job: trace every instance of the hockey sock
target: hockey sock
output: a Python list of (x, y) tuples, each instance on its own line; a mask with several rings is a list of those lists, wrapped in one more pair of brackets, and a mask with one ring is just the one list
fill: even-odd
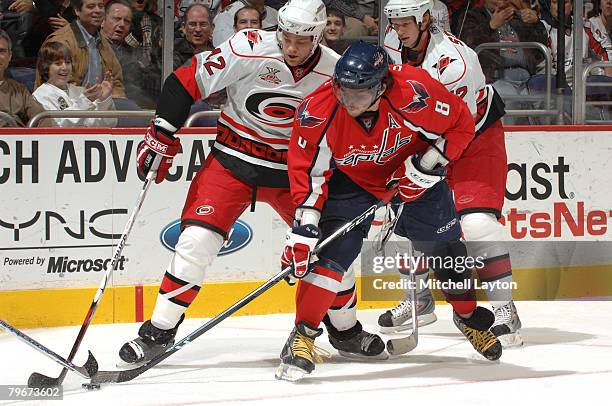
[(453, 293), (443, 292), (445, 296), (447, 302), (452, 306), (454, 311), (458, 314), (463, 317), (469, 314), (475, 310), (477, 305), (476, 298), (476, 294), (474, 289), (471, 289), (466, 292), (457, 294)]
[(315, 266), (306, 276), (299, 281), (296, 296), (296, 318), (295, 323), (303, 321), (313, 328), (317, 328), (328, 310), (333, 303), (340, 288), (342, 278), (341, 274), (320, 266)]
[(476, 267), (477, 274), (481, 282), (485, 282), (491, 284), (489, 288), (485, 290), (490, 303), (495, 307), (503, 306), (512, 300), (512, 291), (502, 287), (507, 286), (512, 282), (512, 271), (510, 257), (508, 251), (502, 243), (492, 242), (469, 242), (468, 246), (470, 249), (472, 257), (479, 257), (484, 258), (482, 267)]

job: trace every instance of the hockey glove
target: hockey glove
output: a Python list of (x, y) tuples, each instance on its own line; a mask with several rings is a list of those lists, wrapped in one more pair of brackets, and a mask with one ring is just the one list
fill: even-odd
[(155, 179), (156, 183), (161, 183), (172, 165), (173, 158), (180, 151), (180, 139), (173, 136), (174, 132), (163, 127), (160, 125), (171, 126), (164, 120), (158, 118), (151, 122), (144, 137), (144, 141), (139, 147), (137, 155), (138, 171), (141, 176), (146, 176), (150, 170), (157, 171)]
[[(319, 228), (311, 224), (307, 224), (291, 228), (287, 233), (286, 244), (281, 259), (281, 268), (285, 268), (290, 265), (292, 269), (292, 275), (296, 278), (300, 279), (308, 274), (312, 251), (318, 243), (320, 236), (320, 232)], [(291, 279), (287, 282), (292, 285)]]
[(413, 155), (406, 160), (394, 173), (388, 181), (386, 185), (397, 187), (398, 193), (404, 202), (411, 202), (422, 196), (426, 190), (432, 187), (437, 183), (444, 179), (445, 175), (445, 170), (442, 166), (432, 170), (421, 168), (419, 155)]

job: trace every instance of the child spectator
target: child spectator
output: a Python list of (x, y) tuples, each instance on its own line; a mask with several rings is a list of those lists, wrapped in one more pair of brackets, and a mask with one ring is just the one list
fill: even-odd
[[(102, 111), (115, 109), (112, 97), (112, 75), (110, 71), (106, 72), (103, 80), (99, 83), (87, 84), (83, 87), (69, 83), (72, 73), (72, 58), (69, 48), (58, 42), (47, 42), (40, 50), (37, 63), (37, 69), (44, 83), (35, 90), (33, 96), (47, 110), (92, 110)], [(91, 118), (82, 117), (78, 118), (54, 118), (55, 123), (61, 127), (85, 126), (90, 127), (114, 127), (117, 123), (117, 118)]]

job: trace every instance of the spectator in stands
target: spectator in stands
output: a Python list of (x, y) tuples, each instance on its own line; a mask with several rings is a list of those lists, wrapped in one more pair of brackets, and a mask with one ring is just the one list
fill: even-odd
[[(470, 47), (474, 48), (480, 44), (491, 42), (523, 42), (530, 41), (539, 42), (546, 45), (548, 39), (543, 25), (539, 20), (537, 13), (520, 0), (485, 0), (485, 6), (468, 11), (461, 37)], [(486, 50), (478, 54), (488, 83), (493, 82), (493, 85), (504, 100), (508, 109), (521, 109), (522, 103), (516, 96), (528, 94), (527, 82), (536, 71), (537, 65), (543, 59), (543, 55), (538, 50), (508, 47), (497, 50)], [(515, 122), (507, 118), (506, 123)]]
[[(36, 100), (47, 110), (81, 110), (96, 111), (114, 110), (115, 108), (111, 95), (112, 91), (112, 77), (110, 70), (106, 72), (104, 78), (101, 82), (82, 87), (69, 83), (72, 70), (72, 57), (67, 46), (59, 42), (48, 42), (40, 49), (37, 65), (43, 84), (37, 88), (33, 95)], [(102, 127), (114, 127), (117, 123), (117, 118), (93, 118), (82, 117), (78, 118), (54, 118), (55, 123), (61, 127), (87, 126)]]
[(20, 59), (25, 57), (24, 39), (32, 26), (32, 12), (34, 8), (34, 2), (31, 0), (2, 0), (0, 3), (0, 27), (8, 34), (11, 39), (13, 48), (12, 53), (14, 59)]
[(593, 16), (588, 20), (593, 30), (599, 30), (603, 35), (607, 35), (612, 42), (612, 0), (601, 0), (598, 14)]
[(243, 29), (251, 28), (260, 29), (262, 28), (262, 23), (263, 23), (261, 14), (257, 8), (249, 6), (245, 6), (238, 10), (234, 16), (234, 31), (237, 32)]
[(339, 54), (343, 54), (346, 49), (350, 46), (350, 43), (342, 38), (346, 27), (346, 23), (345, 16), (341, 14), (338, 10), (332, 9), (327, 9), (327, 23), (323, 33), (323, 43), (335, 51)]
[(206, 51), (210, 51), (214, 49), (211, 39), (212, 28), (210, 15), (207, 7), (199, 3), (195, 3), (189, 6), (184, 16), (181, 26), (185, 36), (175, 41), (174, 46), (174, 70), (190, 61), (195, 54)]
[[(4, 31), (0, 29), (0, 111), (12, 116), (17, 126), (24, 127), (31, 118), (45, 109), (34, 99), (25, 86), (11, 79), (6, 78), (5, 74), (12, 57), (12, 46), (10, 36)], [(0, 117), (0, 126), (13, 126), (13, 123)]]
[(250, 6), (255, 8), (260, 12), (262, 19), (262, 29), (272, 31), (277, 30), (277, 12), (274, 8), (264, 5), (264, 0), (237, 0), (229, 5), (215, 16), (213, 21), (214, 29), (212, 36), (213, 45), (216, 47), (223, 42), (230, 38), (234, 33), (234, 25), (233, 27), (234, 16), (240, 9), (246, 6)]
[(374, 18), (374, 15), (369, 14), (354, 1), (348, 0), (322, 0), (328, 9), (335, 9), (345, 16), (346, 28), (344, 36), (346, 38), (353, 38), (371, 35), (378, 35), (378, 18)]
[[(106, 71), (110, 71), (113, 78), (113, 99), (123, 100), (129, 105), (126, 98), (121, 67), (109, 43), (100, 33), (100, 29), (104, 15), (104, 3), (100, 0), (71, 0), (77, 16), (76, 20), (51, 34), (45, 42), (61, 42), (67, 46), (72, 56), (72, 81), (79, 85), (95, 84), (101, 82)], [(40, 72), (37, 71), (37, 84), (40, 84)], [(116, 102), (118, 110), (123, 108)]]
[[(132, 25), (129, 34), (124, 41), (129, 45), (135, 48), (139, 48), (141, 55), (145, 62), (161, 72), (162, 60), (162, 50), (163, 22), (161, 17), (157, 13), (157, 5), (156, 0), (131, 0), (130, 3), (133, 12)], [(158, 88), (160, 83), (157, 83)]]
[(154, 109), (160, 89), (161, 73), (159, 67), (151, 65), (147, 58), (142, 57), (142, 48), (135, 48), (127, 44), (125, 40), (129, 34), (132, 21), (132, 13), (129, 3), (125, 0), (110, 0), (105, 7), (106, 13), (102, 26), (101, 33), (109, 42), (122, 67), (125, 88), (128, 99), (134, 101), (142, 108)]
[[(584, 22), (582, 57), (584, 61), (597, 60), (612, 61), (612, 42), (597, 20), (590, 19)], [(541, 2), (542, 10), (542, 21), (546, 29), (553, 62), (552, 71), (556, 76), (557, 58), (557, 38), (559, 30), (558, 11), (558, 0), (551, 0), (549, 4), (546, 0)], [(573, 36), (572, 24), (573, 0), (565, 0), (564, 4), (566, 18), (565, 31), (565, 74), (567, 83), (570, 88), (565, 91), (566, 96), (570, 96), (573, 85), (573, 67), (574, 63)], [(587, 100), (611, 101), (610, 87), (587, 87)], [(545, 92), (545, 84), (544, 65), (542, 64), (538, 73), (529, 82), (529, 89), (531, 93), (537, 94)], [(587, 82), (612, 82), (612, 68), (592, 70)], [(592, 117), (607, 118), (609, 109), (594, 108), (589, 106), (587, 113)], [(569, 97), (565, 97), (565, 110), (570, 111)], [(556, 81), (553, 77), (553, 86)]]
[(24, 40), (24, 44), (26, 56), (36, 57), (40, 48), (47, 37), (53, 32), (73, 22), (76, 18), (76, 14), (71, 4), (70, 0), (36, 0), (36, 12), (33, 16), (32, 28)]
[(451, 32), (449, 13), (448, 9), (445, 3), (441, 0), (433, 0), (432, 16), (435, 20), (435, 24), (444, 31)]

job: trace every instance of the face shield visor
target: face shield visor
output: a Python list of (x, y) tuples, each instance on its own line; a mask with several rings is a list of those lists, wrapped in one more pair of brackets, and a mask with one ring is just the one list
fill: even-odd
[(352, 117), (356, 117), (362, 114), (372, 106), (380, 96), (382, 87), (381, 83), (369, 88), (356, 89), (344, 87), (334, 81), (333, 84), (333, 90), (340, 103), (345, 107), (347, 111)]

